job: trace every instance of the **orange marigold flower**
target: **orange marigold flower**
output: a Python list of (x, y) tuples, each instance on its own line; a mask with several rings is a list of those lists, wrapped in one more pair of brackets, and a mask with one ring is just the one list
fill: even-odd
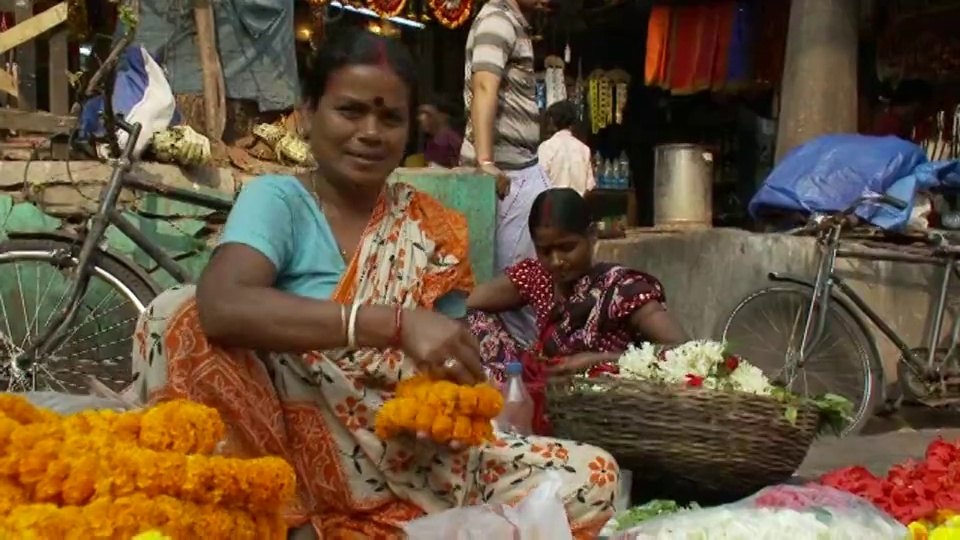
[(56, 413), (35, 406), (22, 396), (10, 393), (2, 393), (0, 396), (0, 414), (22, 425), (44, 422), (56, 421), (60, 418)]
[(438, 414), (434, 420), (430, 433), (432, 439), (437, 442), (444, 444), (450, 441), (453, 435), (454, 419), (450, 416), (446, 414)]
[(454, 440), (471, 445), (477, 445), (492, 438), (492, 429), (490, 422), (502, 409), (502, 397), (496, 389), (485, 383), (472, 386), (458, 385), (447, 380), (431, 381), (426, 375), (418, 375), (398, 383), (394, 399), (386, 402), (377, 413), (375, 433), (382, 439), (390, 438), (404, 432), (429, 434), (435, 442), (444, 443)]
[(146, 410), (142, 417), (139, 438), (140, 445), (153, 450), (186, 453), (212, 454), (218, 445), (225, 437), (226, 429), (217, 411), (213, 408), (186, 400), (175, 400), (157, 405)]

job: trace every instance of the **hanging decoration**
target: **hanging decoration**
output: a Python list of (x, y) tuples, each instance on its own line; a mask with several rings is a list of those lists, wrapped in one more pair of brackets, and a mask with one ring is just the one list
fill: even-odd
[(430, 6), (434, 17), (444, 26), (450, 29), (454, 29), (459, 27), (465, 23), (471, 15), (473, 8), (473, 0), (430, 0)]
[(546, 68), (545, 73), (545, 106), (548, 107), (555, 103), (567, 100), (566, 88), (566, 84), (564, 72), (565, 63), (559, 56), (551, 55), (545, 58), (544, 63)]
[(369, 8), (382, 18), (387, 18), (396, 17), (400, 15), (407, 3), (407, 0), (369, 0)]
[(621, 69), (615, 69), (606, 73), (605, 76), (610, 82), (613, 88), (612, 95), (613, 105), (612, 105), (614, 121), (617, 124), (623, 124), (623, 114), (627, 101), (628, 90), (631, 77), (627, 72)]
[(614, 119), (613, 96), (613, 83), (602, 70), (594, 70), (588, 78), (589, 92), (588, 98), (591, 117), (591, 125), (592, 133), (596, 134), (602, 129), (612, 124)]
[(579, 121), (583, 121), (587, 112), (586, 108), (587, 102), (587, 92), (583, 78), (582, 57), (578, 61), (576, 79), (574, 85), (574, 93), (573, 100), (577, 109), (577, 117)]

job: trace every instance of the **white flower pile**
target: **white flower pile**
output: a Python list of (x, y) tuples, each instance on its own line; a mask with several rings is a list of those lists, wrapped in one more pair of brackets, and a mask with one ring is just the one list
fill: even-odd
[(701, 381), (700, 386), (706, 389), (718, 389), (736, 391), (760, 395), (770, 395), (772, 388), (770, 382), (760, 369), (740, 358), (736, 358), (735, 367), (731, 370), (727, 363), (730, 356), (725, 351), (725, 345), (719, 342), (706, 340), (696, 340), (680, 345), (661, 354), (661, 349), (654, 345), (645, 343), (638, 347), (630, 346), (619, 359), (620, 377), (638, 379), (666, 384), (689, 385), (692, 378)]
[(653, 520), (612, 536), (613, 540), (863, 540), (900, 540), (906, 537), (906, 529), (897, 523), (868, 515), (863, 515), (825, 512), (803, 512), (787, 509), (755, 509), (718, 507), (713, 509), (687, 512)]

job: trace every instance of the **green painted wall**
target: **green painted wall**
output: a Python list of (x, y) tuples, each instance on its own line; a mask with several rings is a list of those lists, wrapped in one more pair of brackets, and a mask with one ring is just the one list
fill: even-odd
[[(470, 257), (478, 283), (492, 278), (496, 219), (496, 198), (493, 178), (470, 171), (455, 171), (424, 169), (400, 169), (390, 180), (407, 182), (439, 199), (446, 206), (464, 213), (467, 217), (470, 237)], [(170, 200), (154, 194), (143, 194), (124, 214), (194, 275), (198, 275), (208, 260), (219, 224), (207, 222), (212, 213), (207, 209)], [(27, 202), (16, 203), (11, 195), (0, 195), (0, 238), (12, 232), (29, 233), (51, 232), (70, 227), (63, 220), (46, 214), (34, 204)], [(105, 247), (130, 259), (144, 268), (159, 285), (164, 288), (174, 285), (176, 281), (161, 269), (157, 269), (151, 259), (115, 228), (111, 227), (108, 231)], [(198, 186), (200, 192), (227, 197), (219, 192)]]

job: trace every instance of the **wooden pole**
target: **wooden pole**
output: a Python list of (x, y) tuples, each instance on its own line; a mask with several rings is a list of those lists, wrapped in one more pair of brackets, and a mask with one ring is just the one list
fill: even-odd
[(225, 85), (223, 73), (215, 39), (215, 20), (210, 0), (195, 0), (194, 11), (194, 17), (196, 28), (196, 43), (201, 63), (202, 74), (206, 136), (213, 141), (221, 141), (224, 132), (226, 120)]

